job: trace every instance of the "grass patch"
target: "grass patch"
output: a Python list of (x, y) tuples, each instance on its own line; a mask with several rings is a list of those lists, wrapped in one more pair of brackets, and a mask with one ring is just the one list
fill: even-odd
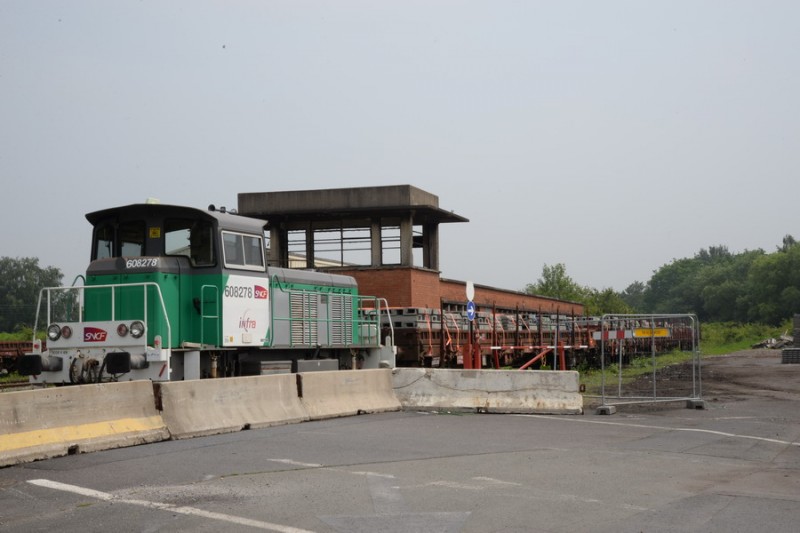
[[(23, 327), (14, 332), (0, 332), (0, 341), (30, 341), (33, 337), (33, 332), (32, 328)], [(40, 332), (37, 336), (40, 340), (44, 340), (44, 332)]]
[[(619, 379), (619, 366), (615, 363), (606, 367), (604, 372), (599, 369), (588, 369), (580, 372), (580, 382), (585, 388), (585, 395), (598, 395), (601, 393), (603, 377), (607, 388), (616, 385)], [(653, 359), (651, 354), (634, 358), (630, 364), (623, 367), (622, 372), (622, 381), (623, 385), (631, 382), (644, 375), (653, 374)], [(693, 358), (692, 352), (676, 351), (658, 355), (655, 359), (656, 370), (669, 366), (690, 362)]]
[(0, 383), (7, 383), (24, 382), (28, 381), (28, 378), (24, 376), (20, 376), (17, 372), (12, 372), (5, 375), (0, 376)]
[[(723, 355), (751, 348), (755, 344), (769, 338), (777, 338), (792, 330), (791, 320), (786, 320), (779, 328), (758, 324), (713, 323), (701, 324), (700, 357)], [(600, 395), (603, 378), (605, 378), (606, 387), (617, 385), (619, 379), (618, 364), (612, 364), (605, 369), (605, 375), (600, 369), (580, 368), (580, 383), (585, 387), (586, 395)], [(622, 373), (622, 385), (632, 382), (641, 376), (653, 373), (652, 356), (648, 355), (635, 358), (629, 365), (624, 366)], [(669, 366), (690, 362), (693, 357), (692, 352), (676, 351), (656, 356), (656, 370)]]
[(773, 338), (779, 338), (782, 334), (792, 333), (792, 322), (787, 319), (784, 323), (777, 327), (758, 324), (716, 323), (701, 324), (701, 337), (700, 348), (702, 356), (711, 355), (720, 355), (751, 348), (754, 345), (766, 339)]

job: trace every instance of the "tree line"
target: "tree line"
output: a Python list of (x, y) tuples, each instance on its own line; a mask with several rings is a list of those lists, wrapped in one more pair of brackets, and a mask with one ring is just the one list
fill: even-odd
[(27, 257), (23, 258), (0, 257), (0, 332), (9, 333), (32, 327), (34, 323), (40, 288), (60, 286), (63, 276), (59, 268), (53, 267), (39, 267), (38, 258)]
[(526, 285), (525, 292), (583, 303), (589, 315), (601, 315), (607, 313), (695, 313), (702, 322), (732, 322), (777, 325), (800, 311), (800, 244), (788, 234), (774, 252), (768, 253), (761, 249), (736, 253), (730, 252), (726, 246), (714, 246), (701, 250), (691, 258), (676, 259), (658, 268), (647, 282), (633, 282), (620, 294), (612, 289), (599, 290), (578, 284), (568, 276), (564, 265), (544, 266), (538, 282)]

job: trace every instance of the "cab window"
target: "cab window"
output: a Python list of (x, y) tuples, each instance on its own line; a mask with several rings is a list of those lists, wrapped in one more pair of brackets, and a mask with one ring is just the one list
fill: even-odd
[(144, 255), (145, 232), (142, 220), (117, 224), (109, 222), (98, 225), (95, 230), (93, 248), (93, 259), (99, 259), (123, 256), (135, 257)]
[(190, 259), (191, 264), (195, 266), (212, 266), (215, 262), (215, 257), (213, 243), (213, 231), (212, 224), (206, 221), (187, 219), (172, 219), (165, 221), (164, 244), (164, 254), (170, 256), (184, 256)]
[(93, 259), (101, 259), (114, 257), (115, 253), (114, 244), (114, 227), (110, 224), (102, 224), (97, 227), (95, 231), (94, 256)]
[(262, 271), (264, 270), (264, 263), (263, 242), (261, 236), (249, 235), (231, 232), (223, 231), (222, 236), (224, 260), (225, 266), (229, 268)]
[(127, 257), (137, 257), (145, 255), (144, 247), (145, 239), (144, 223), (139, 221), (133, 222), (120, 223), (118, 231), (120, 246), (120, 256)]

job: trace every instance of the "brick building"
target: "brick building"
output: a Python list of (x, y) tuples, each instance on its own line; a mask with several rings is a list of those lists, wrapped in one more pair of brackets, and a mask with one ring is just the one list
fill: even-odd
[[(269, 233), (269, 263), (276, 266), (310, 268), (354, 276), (359, 285), (359, 292), (385, 298), (391, 307), (398, 307), (461, 310), (466, 306), (466, 282), (441, 278), (439, 268), (439, 223), (468, 223), (466, 218), (440, 208), (437, 196), (409, 185), (255, 193), (239, 193), (238, 210), (240, 214), (266, 220)], [(479, 310), (525, 311), (530, 313), (580, 316), (584, 313), (583, 304), (531, 295), (522, 292), (486, 286), (476, 282), (474, 302)]]

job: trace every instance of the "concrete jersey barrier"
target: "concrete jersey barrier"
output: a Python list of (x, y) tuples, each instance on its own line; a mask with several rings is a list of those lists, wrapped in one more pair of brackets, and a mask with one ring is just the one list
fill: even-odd
[(171, 438), (185, 438), (320, 419), (399, 410), (405, 408), (476, 410), (480, 412), (578, 414), (583, 412), (577, 372), (470, 370), (396, 368), (347, 371), (329, 371), (159, 383), (140, 381), (52, 388), (0, 394), (0, 466), (80, 452), (86, 452), (160, 441)]
[(393, 389), (404, 408), (457, 409), (497, 413), (582, 414), (583, 402), (579, 389), (579, 376), (577, 372), (565, 371), (471, 370), (418, 368), (395, 368), (393, 372)]
[(392, 390), (392, 378), (390, 369), (364, 369), (348, 371), (312, 372), (299, 374), (301, 402), (312, 420), (379, 412), (399, 411), (402, 407)]
[(155, 407), (152, 385), (148, 380), (131, 382), (60, 387), (0, 394), (0, 467), (25, 462), (77, 453), (94, 451), (160, 441), (169, 439), (169, 434), (162, 418)]
[(297, 395), (297, 374), (278, 374), (273, 375), (166, 382), (155, 384), (156, 396), (160, 404), (162, 415), (172, 437), (176, 439), (238, 431), (248, 427), (253, 429), (305, 421), (309, 418)]

